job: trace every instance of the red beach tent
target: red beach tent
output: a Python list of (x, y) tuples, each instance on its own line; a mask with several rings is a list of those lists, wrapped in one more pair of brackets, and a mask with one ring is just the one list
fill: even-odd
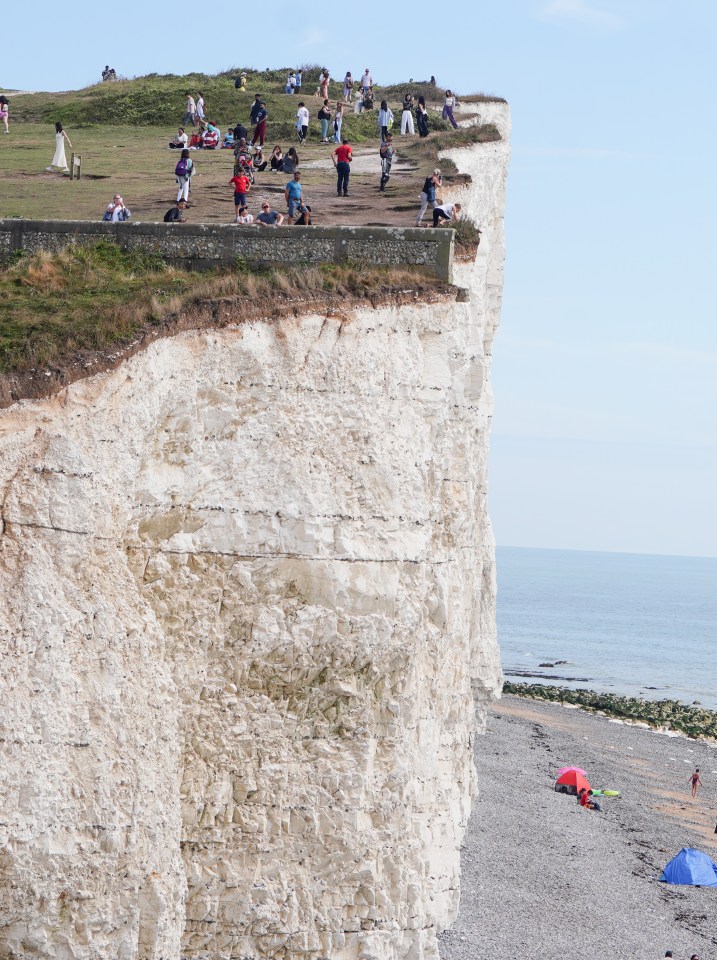
[(582, 789), (591, 790), (591, 786), (587, 779), (580, 773), (576, 770), (569, 770), (560, 776), (556, 782), (556, 791), (561, 787), (567, 788), (564, 792), (568, 792), (577, 794)]

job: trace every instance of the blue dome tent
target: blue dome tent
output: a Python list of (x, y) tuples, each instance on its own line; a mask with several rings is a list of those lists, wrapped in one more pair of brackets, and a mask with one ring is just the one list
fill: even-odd
[(717, 887), (717, 867), (710, 857), (695, 848), (683, 848), (665, 867), (660, 880), (668, 883), (675, 884)]

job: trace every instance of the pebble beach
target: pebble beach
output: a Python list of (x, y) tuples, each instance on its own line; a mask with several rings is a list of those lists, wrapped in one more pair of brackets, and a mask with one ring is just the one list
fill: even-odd
[[(717, 744), (669, 735), (556, 704), (507, 696), (491, 708), (485, 736), (475, 738), (479, 790), (462, 851), (461, 903), (457, 922), (440, 937), (442, 960), (487, 960), (494, 957), (534, 960), (570, 960), (583, 956), (638, 960), (657, 960), (670, 948), (677, 960), (698, 954), (701, 960), (717, 960), (717, 889), (667, 885), (658, 881), (664, 865), (683, 847), (697, 847), (717, 861)], [(585, 768), (593, 787), (621, 790), (620, 799), (604, 799), (602, 814), (580, 809), (574, 798), (553, 791), (556, 770), (569, 763)], [(688, 781), (693, 769), (700, 767), (704, 785), (693, 801)]]

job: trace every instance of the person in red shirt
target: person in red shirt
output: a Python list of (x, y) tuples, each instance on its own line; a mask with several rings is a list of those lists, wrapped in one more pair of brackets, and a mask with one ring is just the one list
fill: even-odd
[(335, 149), (333, 153), (334, 164), (337, 171), (337, 195), (346, 197), (350, 196), (348, 191), (350, 172), (350, 164), (352, 160), (352, 149), (347, 138), (343, 138), (342, 144)]
[(239, 209), (246, 206), (247, 194), (251, 187), (251, 181), (245, 174), (238, 174), (229, 180), (229, 185), (234, 187), (235, 222), (239, 222)]

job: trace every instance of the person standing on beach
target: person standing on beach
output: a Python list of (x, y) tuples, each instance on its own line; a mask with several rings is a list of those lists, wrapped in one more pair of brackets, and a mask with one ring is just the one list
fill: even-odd
[(691, 776), (689, 782), (691, 784), (692, 792), (692, 798), (695, 798), (697, 793), (698, 787), (702, 785), (700, 774), (700, 769), (696, 768), (695, 772)]

